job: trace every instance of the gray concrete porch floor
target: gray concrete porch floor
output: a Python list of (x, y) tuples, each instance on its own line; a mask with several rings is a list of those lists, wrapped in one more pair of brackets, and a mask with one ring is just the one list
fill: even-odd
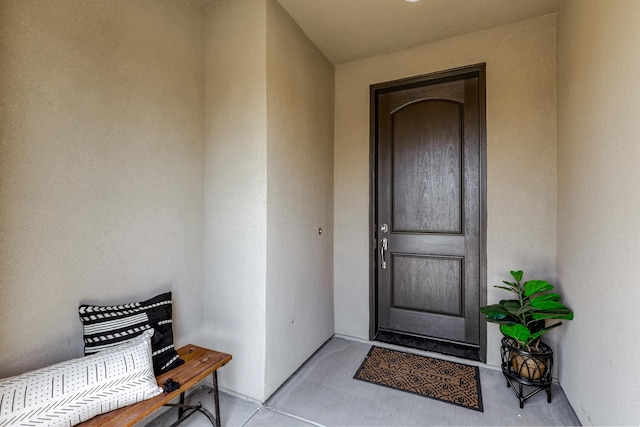
[[(581, 425), (560, 386), (554, 383), (552, 387), (552, 403), (547, 403), (545, 392), (537, 394), (525, 402), (523, 410), (519, 408), (518, 399), (508, 387), (501, 372), (484, 365), (436, 354), (379, 343), (368, 343), (335, 337), (330, 340), (314, 355), (278, 390), (264, 404), (222, 392), (220, 396), (222, 426), (229, 427), (351, 426), (481, 426)], [(371, 344), (479, 366), (484, 412), (479, 412), (431, 399), (352, 379), (370, 348)], [(203, 385), (186, 398), (188, 402), (200, 402), (214, 414), (213, 398), (210, 387)], [(175, 410), (170, 410), (145, 425), (152, 427), (168, 427), (177, 417)], [(211, 425), (204, 415), (198, 413), (183, 423), (184, 427), (203, 427)], [(218, 375), (225, 375), (223, 368)]]

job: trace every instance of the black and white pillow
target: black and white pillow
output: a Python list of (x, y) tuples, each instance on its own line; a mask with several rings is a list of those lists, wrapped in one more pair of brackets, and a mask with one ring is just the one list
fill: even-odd
[(93, 354), (111, 347), (137, 336), (150, 329), (154, 329), (154, 334), (151, 340), (154, 372), (156, 376), (185, 363), (179, 357), (174, 347), (172, 327), (172, 308), (171, 291), (145, 301), (112, 306), (80, 305), (79, 310), (80, 318), (83, 324), (83, 331), (85, 347), (85, 355)]
[(150, 339), (154, 331), (148, 330), (135, 338), (97, 354), (67, 361), (5, 379), (0, 379), (0, 426), (18, 425), (27, 426), (69, 427), (85, 421), (97, 415), (148, 399), (162, 393), (162, 388), (157, 385), (152, 366)]

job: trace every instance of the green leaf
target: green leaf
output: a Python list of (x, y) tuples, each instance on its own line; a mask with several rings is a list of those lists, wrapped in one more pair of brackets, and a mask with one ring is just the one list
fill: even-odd
[(523, 275), (523, 271), (521, 270), (517, 271), (510, 271), (511, 276), (518, 282), (522, 280)]
[(554, 311), (560, 309), (566, 309), (566, 307), (561, 303), (557, 301), (548, 301), (536, 299), (533, 299), (528, 302), (532, 305), (531, 306), (539, 310), (548, 311)]
[(574, 316), (573, 312), (567, 309), (568, 310), (555, 310), (552, 312), (536, 312), (532, 313), (532, 318), (536, 320), (545, 319), (558, 319), (573, 320)]
[(548, 294), (540, 295), (531, 299), (531, 301), (537, 300), (546, 301), (560, 301), (561, 299), (560, 295), (556, 293), (550, 293)]
[(543, 329), (543, 330), (537, 332), (532, 334), (529, 338), (529, 342), (532, 342), (538, 338), (546, 332), (547, 331)]
[(558, 322), (543, 329), (532, 334), (529, 339), (529, 342), (532, 342), (539, 337), (550, 330), (562, 325), (562, 322)]
[(529, 297), (530, 296), (536, 293), (552, 290), (555, 287), (546, 281), (538, 280), (532, 280), (524, 284), (525, 292), (525, 296)]
[(517, 301), (510, 300), (508, 301), (504, 301), (503, 304), (504, 309), (510, 314), (516, 317), (520, 316), (523, 312), (522, 309), (523, 309)]
[(518, 324), (512, 325), (501, 325), (500, 329), (503, 334), (512, 338), (519, 342), (526, 344), (529, 340), (531, 336), (531, 332), (524, 325)]
[(509, 316), (509, 312), (505, 310), (501, 304), (494, 304), (487, 306), (481, 307), (480, 310), (487, 318), (492, 319), (503, 319), (508, 316)]

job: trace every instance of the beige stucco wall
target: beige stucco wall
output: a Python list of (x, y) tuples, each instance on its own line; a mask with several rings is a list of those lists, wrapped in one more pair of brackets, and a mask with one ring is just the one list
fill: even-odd
[(233, 354), (234, 360), (225, 369), (225, 375), (220, 375), (221, 386), (259, 400), (265, 399), (265, 319), (267, 211), (266, 66), (266, 0), (233, 0), (220, 2), (206, 11), (205, 61), (206, 89), (205, 225), (204, 269), (205, 340), (208, 346)]
[(274, 0), (226, 0), (206, 10), (206, 88), (205, 225), (205, 309), (206, 339), (209, 345), (233, 354), (234, 359), (220, 379), (223, 387), (259, 400), (266, 400), (333, 332), (332, 242), (333, 116), (333, 67)]
[(640, 329), (637, 324), (640, 291), (636, 274), (640, 251), (640, 201), (637, 190), (640, 186), (640, 145), (637, 140), (640, 133), (640, 85), (637, 80), (640, 67), (640, 3), (634, 0), (598, 1), (566, 1), (558, 14), (558, 176), (559, 183), (558, 232), (558, 272), (567, 303), (575, 311), (575, 319), (561, 331), (561, 357), (558, 361), (560, 382), (583, 425), (638, 425), (640, 418), (640, 391), (633, 383), (640, 373), (637, 355), (640, 348)]
[(275, 0), (267, 0), (267, 157), (268, 193), (267, 225), (266, 360), (266, 396), (270, 395), (309, 357), (333, 334), (333, 157), (334, 68), (310, 41)]
[[(368, 225), (369, 203), (369, 85), (377, 83), (486, 61), (487, 77), (487, 259), (488, 301), (493, 302), (505, 297), (504, 292), (490, 287), (508, 278), (508, 270), (522, 268), (528, 278), (555, 279), (556, 248), (556, 135), (555, 58), (556, 16), (551, 15), (462, 36), (396, 53), (336, 66), (335, 172), (334, 176), (335, 232), (334, 261), (335, 333), (367, 339), (369, 326)], [(489, 324), (487, 357), (490, 364), (499, 365), (499, 330)]]
[(189, 2), (162, 0), (83, 2), (73, 0), (5, 0), (0, 3), (0, 344), (0, 378), (83, 354), (82, 331), (76, 308), (83, 302), (112, 304), (144, 299), (166, 290), (174, 291), (175, 341), (184, 344), (198, 336), (202, 322), (202, 262), (203, 102), (203, 11)]

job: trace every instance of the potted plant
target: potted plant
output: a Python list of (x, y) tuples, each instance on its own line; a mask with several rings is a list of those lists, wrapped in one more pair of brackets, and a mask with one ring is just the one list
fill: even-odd
[[(517, 299), (503, 300), (496, 304), (481, 307), (480, 311), (484, 314), (489, 322), (500, 324), (500, 329), (503, 334), (501, 350), (503, 372), (509, 384), (510, 379), (517, 381), (520, 385), (520, 394), (516, 393), (520, 399), (521, 408), (527, 398), (544, 388), (547, 392), (550, 401), (551, 370), (553, 362), (553, 353), (550, 347), (541, 341), (541, 337), (550, 330), (560, 326), (562, 322), (557, 321), (547, 326), (546, 320), (573, 320), (573, 312), (561, 303), (561, 296), (551, 291), (555, 288), (549, 282), (541, 280), (522, 282), (523, 271), (510, 271), (514, 282), (502, 281), (506, 286), (498, 285), (494, 287), (516, 294)], [(536, 391), (527, 396), (522, 395), (522, 384), (539, 387)]]

